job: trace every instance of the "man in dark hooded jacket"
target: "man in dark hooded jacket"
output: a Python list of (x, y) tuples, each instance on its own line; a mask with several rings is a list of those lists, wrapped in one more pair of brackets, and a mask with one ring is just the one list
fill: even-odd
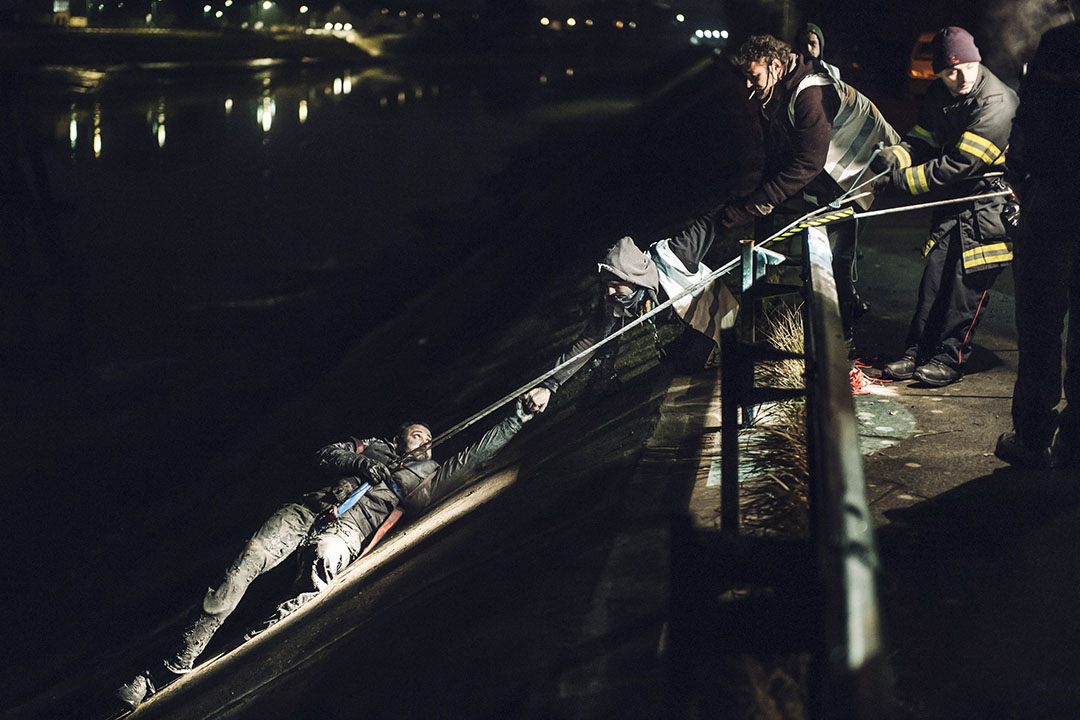
[[(935, 34), (933, 67), (940, 77), (931, 84), (922, 102), (920, 118), (902, 143), (880, 154), (882, 166), (893, 165), (885, 186), (903, 194), (916, 195), (937, 191), (946, 197), (984, 195), (1005, 187), (1003, 180), (982, 178), (986, 172), (1003, 169), (1012, 121), (1018, 102), (1016, 94), (983, 65), (972, 35), (958, 27), (947, 27)], [(898, 380), (913, 378), (936, 388), (959, 381), (978, 323), (988, 304), (990, 288), (1002, 269), (1012, 260), (1012, 248), (1001, 216), (1007, 199), (999, 197), (943, 206), (933, 211), (931, 231), (924, 250), (926, 263), (903, 357), (886, 365), (883, 373)]]
[[(425, 424), (412, 422), (403, 424), (393, 442), (374, 438), (363, 440), (353, 439), (324, 447), (315, 455), (318, 469), (335, 479), (330, 485), (304, 496), (299, 502), (285, 504), (267, 520), (249, 540), (217, 586), (208, 590), (194, 619), (185, 627), (178, 650), (157, 669), (144, 671), (116, 691), (116, 698), (133, 709), (158, 688), (190, 670), (213, 636), (236, 607), (254, 579), (272, 569), (308, 542), (316, 548), (314, 558), (298, 579), (303, 590), (306, 581), (319, 590), (353, 558), (359, 554), (362, 546), (400, 504), (411, 511), (419, 511), (457, 489), (474, 476), (476, 469), (506, 445), (533, 415), (525, 412), (519, 399), (514, 410), (481, 438), (441, 466), (431, 459), (431, 432)], [(366, 482), (372, 487), (351, 507), (338, 518), (336, 508)], [(321, 529), (317, 523), (328, 517), (337, 518)]]
[[(666, 299), (699, 282), (712, 272), (702, 261), (717, 235), (717, 209), (695, 219), (674, 236), (658, 241), (643, 252), (630, 237), (624, 237), (611, 247), (597, 266), (605, 286), (605, 299), (588, 321), (580, 336), (555, 364), (560, 365), (595, 345), (619, 328), (650, 309), (653, 304)], [(683, 297), (673, 305), (673, 310), (686, 324), (715, 343), (719, 342), (719, 330), (731, 327), (737, 310), (737, 302), (722, 281), (716, 280), (700, 292)], [(528, 392), (525, 397), (528, 412), (544, 412), (553, 394), (593, 358), (593, 354), (587, 354)]]
[(840, 80), (840, 70), (834, 65), (827, 63), (824, 59), (825, 38), (823, 32), (819, 26), (814, 23), (808, 22), (798, 36), (797, 41), (799, 52), (805, 51), (808, 56), (817, 60), (825, 72), (835, 79)]
[[(1075, 201), (1080, 192), (1076, 160), (1080, 155), (1080, 135), (1077, 131), (1077, 119), (1080, 115), (1080, 23), (1072, 22), (1045, 32), (1021, 86), (1020, 101), (1010, 139), (1009, 169), (1023, 205), (1015, 251), (1014, 275), (1019, 359), (1012, 407), (1013, 431), (1002, 434), (994, 452), (999, 458), (1015, 465), (1043, 468), (1077, 464), (1080, 459), (1080, 229), (1080, 211)], [(1062, 397), (1061, 340), (1066, 312), (1068, 316), (1064, 386), (1066, 405), (1059, 417), (1055, 409)]]

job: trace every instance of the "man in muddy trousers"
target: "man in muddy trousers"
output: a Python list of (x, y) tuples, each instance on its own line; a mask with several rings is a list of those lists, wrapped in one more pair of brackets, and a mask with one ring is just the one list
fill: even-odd
[[(326, 446), (316, 453), (316, 467), (335, 479), (333, 483), (277, 510), (252, 536), (216, 586), (208, 590), (193, 620), (184, 629), (178, 649), (156, 669), (143, 672), (116, 691), (116, 698), (133, 709), (158, 688), (192, 669), (195, 661), (238, 604), (252, 582), (302, 547), (300, 572), (297, 578), (298, 590), (324, 589), (332, 578), (360, 553), (363, 545), (399, 505), (416, 512), (457, 489), (474, 477), (478, 466), (495, 455), (533, 415), (525, 413), (520, 399), (512, 411), (477, 441), (441, 466), (431, 458), (432, 433), (424, 423), (404, 422), (393, 441), (352, 439)], [(371, 488), (338, 518), (336, 509), (366, 482)]]

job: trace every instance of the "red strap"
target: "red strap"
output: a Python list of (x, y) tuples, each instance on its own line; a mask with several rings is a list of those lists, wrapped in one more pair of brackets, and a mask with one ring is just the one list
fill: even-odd
[(371, 540), (363, 550), (357, 559), (361, 558), (370, 552), (401, 517), (403, 514), (402, 508), (398, 507), (393, 510), (391, 514), (387, 517), (373, 536)]

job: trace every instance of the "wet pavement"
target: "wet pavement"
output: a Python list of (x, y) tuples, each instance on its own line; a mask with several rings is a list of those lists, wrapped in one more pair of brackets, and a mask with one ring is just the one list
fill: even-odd
[[(1017, 358), (1011, 269), (998, 278), (962, 382), (937, 390), (911, 382), (892, 382), (857, 400), (859, 410), (874, 413), (866, 435), (891, 435), (914, 420), (908, 438), (866, 454), (865, 467), (871, 509), (877, 521), (883, 574), (881, 592), (901, 718), (1072, 718), (1080, 711), (1080, 692), (1074, 678), (1080, 666), (1080, 623), (1075, 612), (1080, 565), (1074, 550), (1080, 530), (1080, 468), (1036, 472), (1008, 466), (992, 454), (997, 436), (1011, 429), (1010, 408)], [(886, 223), (880, 218), (866, 225), (859, 268), (862, 292), (873, 308), (856, 333), (863, 356), (894, 360), (913, 310), (921, 264), (919, 232), (929, 224), (926, 215), (906, 214)]]

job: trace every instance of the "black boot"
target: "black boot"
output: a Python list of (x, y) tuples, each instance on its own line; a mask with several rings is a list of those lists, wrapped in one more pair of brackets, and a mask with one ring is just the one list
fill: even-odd
[(1060, 459), (1058, 455), (1050, 445), (1044, 447), (1030, 448), (1025, 445), (1018, 434), (1014, 432), (1005, 432), (998, 439), (994, 453), (998, 458), (1014, 466), (1041, 469), (1058, 468)]
[(906, 380), (912, 378), (916, 369), (916, 362), (914, 358), (905, 356), (898, 360), (887, 364), (883, 368), (883, 374), (887, 377), (899, 380)]
[(924, 384), (934, 387), (943, 387), (962, 380), (962, 373), (957, 369), (936, 360), (931, 360), (914, 370), (913, 377)]

